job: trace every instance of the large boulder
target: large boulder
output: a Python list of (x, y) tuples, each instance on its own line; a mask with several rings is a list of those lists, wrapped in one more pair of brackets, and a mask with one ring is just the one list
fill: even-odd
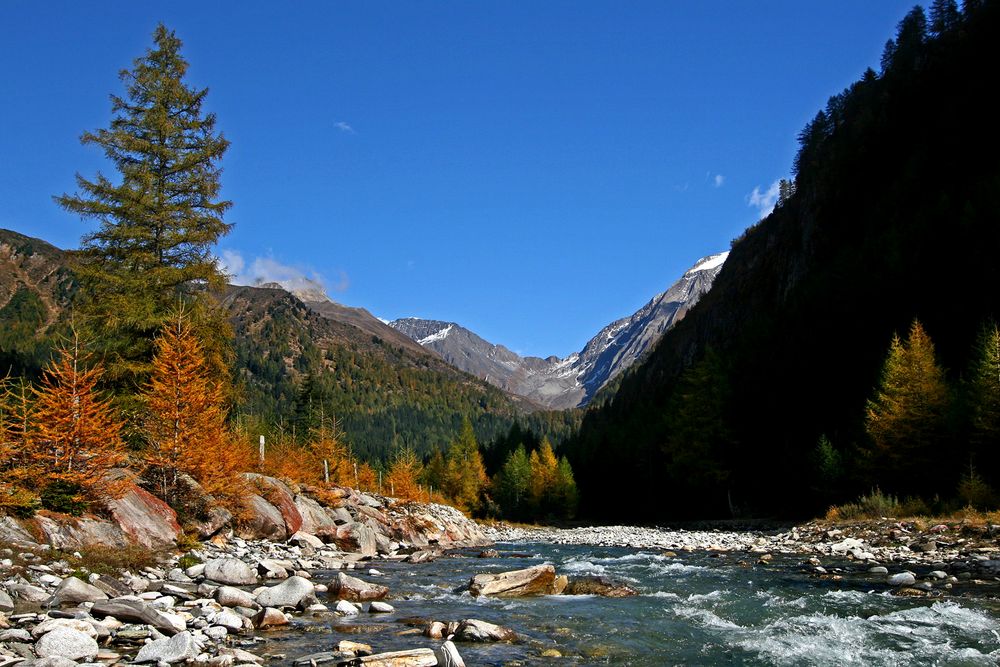
[(377, 584), (372, 584), (346, 574), (339, 572), (328, 588), (331, 597), (355, 602), (377, 600), (385, 598), (388, 593), (388, 588)]
[(115, 523), (89, 516), (79, 518), (51, 513), (38, 514), (32, 520), (46, 543), (57, 549), (72, 551), (84, 548), (98, 546), (118, 549), (127, 547), (132, 543), (129, 538)]
[(43, 588), (29, 584), (14, 583), (7, 586), (8, 592), (20, 602), (26, 604), (37, 604), (47, 602), (50, 598), (49, 593)]
[(302, 494), (298, 494), (294, 498), (295, 505), (302, 519), (300, 530), (313, 535), (317, 535), (320, 530), (332, 528), (335, 530), (336, 526), (334, 519), (317, 501), (310, 497)]
[(254, 627), (258, 629), (264, 629), (272, 627), (279, 627), (290, 624), (287, 618), (279, 609), (267, 607), (260, 610), (253, 618)]
[(97, 641), (90, 635), (75, 629), (67, 627), (57, 627), (40, 637), (35, 645), (35, 651), (40, 658), (61, 657), (76, 661), (91, 661), (97, 656), (99, 649)]
[(498, 642), (517, 641), (517, 634), (509, 628), (475, 619), (468, 619), (461, 622), (455, 632), (455, 641), (478, 642)]
[(638, 591), (624, 583), (619, 582), (600, 576), (583, 576), (571, 579), (563, 591), (566, 595), (595, 595), (614, 598), (620, 598), (638, 595)]
[(491, 574), (479, 574), (474, 576), (469, 583), (469, 591), (474, 596), (520, 597), (525, 596), (554, 594), (556, 590), (555, 583), (556, 578), (554, 566), (550, 564), (544, 564), (525, 569)]
[(2, 588), (0, 588), (0, 614), (8, 614), (12, 612), (14, 608), (14, 602), (10, 595)]
[(237, 588), (229, 586), (222, 586), (215, 590), (214, 595), (217, 602), (224, 607), (236, 607), (255, 608), (257, 604), (252, 594)]
[(56, 589), (53, 595), (53, 601), (56, 605), (69, 604), (77, 604), (83, 602), (95, 602), (99, 600), (107, 600), (108, 596), (106, 592), (75, 577), (71, 576), (63, 580)]
[(278, 608), (289, 607), (297, 607), (302, 600), (314, 594), (315, 587), (309, 580), (298, 576), (292, 576), (280, 584), (264, 589), (257, 594), (256, 600), (261, 606)]
[(107, 501), (107, 506), (115, 522), (125, 534), (144, 547), (155, 550), (168, 548), (175, 545), (181, 533), (181, 528), (177, 520), (176, 512), (164, 502), (138, 486), (130, 483), (125, 493), (120, 498)]
[(207, 510), (204, 518), (196, 524), (196, 528), (199, 538), (203, 540), (209, 539), (220, 533), (226, 528), (230, 526), (234, 517), (230, 511), (222, 507), (212, 507)]
[(274, 541), (285, 541), (289, 535), (282, 515), (279, 509), (259, 495), (251, 494), (248, 505), (250, 517), (239, 526), (238, 535), (247, 539), (264, 539)]
[(142, 602), (136, 600), (117, 599), (95, 602), (90, 611), (91, 615), (98, 619), (112, 617), (120, 621), (150, 625), (160, 632), (167, 635), (173, 635), (182, 630), (171, 618)]
[(133, 661), (135, 663), (162, 663), (173, 664), (196, 659), (200, 652), (200, 648), (190, 632), (185, 631), (168, 638), (157, 639), (143, 646)]
[(208, 562), (205, 568), (204, 575), (206, 579), (222, 584), (235, 585), (252, 585), (257, 583), (257, 577), (253, 569), (241, 560), (234, 558), (219, 558)]
[(373, 556), (377, 554), (376, 532), (369, 526), (358, 522), (348, 524), (337, 527), (334, 542), (341, 551), (359, 553), (365, 556)]
[(253, 473), (244, 473), (245, 478), (255, 487), (260, 490), (260, 495), (264, 496), (268, 502), (277, 508), (281, 515), (285, 528), (285, 535), (280, 539), (284, 539), (300, 530), (303, 524), (303, 519), (296, 505), (293, 492), (286, 484), (272, 477)]

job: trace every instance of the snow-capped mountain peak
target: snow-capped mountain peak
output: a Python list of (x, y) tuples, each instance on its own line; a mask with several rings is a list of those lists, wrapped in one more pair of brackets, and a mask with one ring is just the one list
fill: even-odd
[(708, 290), (729, 255), (728, 251), (702, 258), (665, 292), (657, 295), (636, 313), (611, 323), (595, 335), (581, 351), (562, 358), (521, 357), (503, 346), (493, 344), (455, 323), (404, 317), (388, 324), (426, 348), (436, 352), (449, 363), (512, 393), (520, 395), (551, 408), (564, 408), (584, 405), (606, 384), (645, 354)]

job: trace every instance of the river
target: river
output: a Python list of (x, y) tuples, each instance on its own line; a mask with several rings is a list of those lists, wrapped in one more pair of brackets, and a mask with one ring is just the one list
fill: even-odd
[[(341, 638), (371, 643), (377, 652), (435, 645), (411, 628), (423, 628), (416, 619), (449, 621), (474, 618), (512, 627), (523, 640), (512, 644), (459, 644), (459, 649), (468, 665), (772, 665), (997, 665), (1000, 658), (1000, 603), (995, 586), (964, 587), (960, 584), (945, 597), (899, 597), (891, 594), (883, 576), (868, 575), (862, 566), (846, 564), (843, 579), (812, 577), (798, 557), (778, 557), (764, 566), (749, 553), (667, 552), (626, 548), (518, 543), (497, 545), (501, 559), (479, 559), (471, 552), (416, 565), (398, 562), (373, 562), (381, 576), (357, 575), (389, 586), (395, 614), (304, 618), (289, 631), (270, 636), (265, 652), (283, 655), (286, 664), (303, 655), (331, 649)], [(453, 592), (475, 573), (516, 569), (545, 562), (554, 564), (558, 573), (570, 575), (598, 574), (628, 582), (642, 593), (638, 597), (611, 599), (587, 596), (552, 596), (519, 599), (475, 598)], [(545, 649), (557, 649), (563, 657), (541, 657)], [(319, 571), (315, 580), (324, 583), (334, 573)]]

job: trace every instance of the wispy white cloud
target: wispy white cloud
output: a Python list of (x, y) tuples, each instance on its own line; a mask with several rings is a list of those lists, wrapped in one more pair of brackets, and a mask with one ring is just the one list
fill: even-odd
[(713, 183), (715, 188), (720, 188), (725, 182), (725, 176), (721, 174), (716, 174), (713, 179)]
[(775, 180), (767, 189), (766, 191), (762, 191), (760, 186), (755, 187), (748, 197), (748, 206), (757, 208), (760, 214), (761, 219), (767, 217), (773, 210), (777, 202), (779, 194), (779, 181)]
[(348, 123), (344, 121), (338, 121), (334, 123), (334, 127), (338, 129), (343, 132), (351, 134), (356, 134), (356, 132), (352, 126)]
[(278, 283), (287, 290), (294, 291), (317, 289), (327, 292), (344, 292), (350, 287), (349, 277), (344, 270), (338, 270), (336, 280), (328, 280), (318, 272), (285, 264), (269, 256), (258, 256), (249, 261), (237, 250), (223, 249), (218, 260), (220, 269), (230, 277), (233, 284), (254, 286), (272, 282)]

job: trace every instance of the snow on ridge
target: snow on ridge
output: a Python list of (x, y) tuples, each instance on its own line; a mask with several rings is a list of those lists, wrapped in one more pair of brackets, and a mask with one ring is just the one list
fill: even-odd
[(702, 259), (694, 266), (686, 273), (692, 273), (714, 269), (722, 265), (728, 257), (730, 251), (726, 251), (715, 255), (711, 255)]
[(446, 338), (453, 328), (454, 324), (449, 324), (447, 327), (418, 341), (420, 345), (424, 346), (429, 344)]

